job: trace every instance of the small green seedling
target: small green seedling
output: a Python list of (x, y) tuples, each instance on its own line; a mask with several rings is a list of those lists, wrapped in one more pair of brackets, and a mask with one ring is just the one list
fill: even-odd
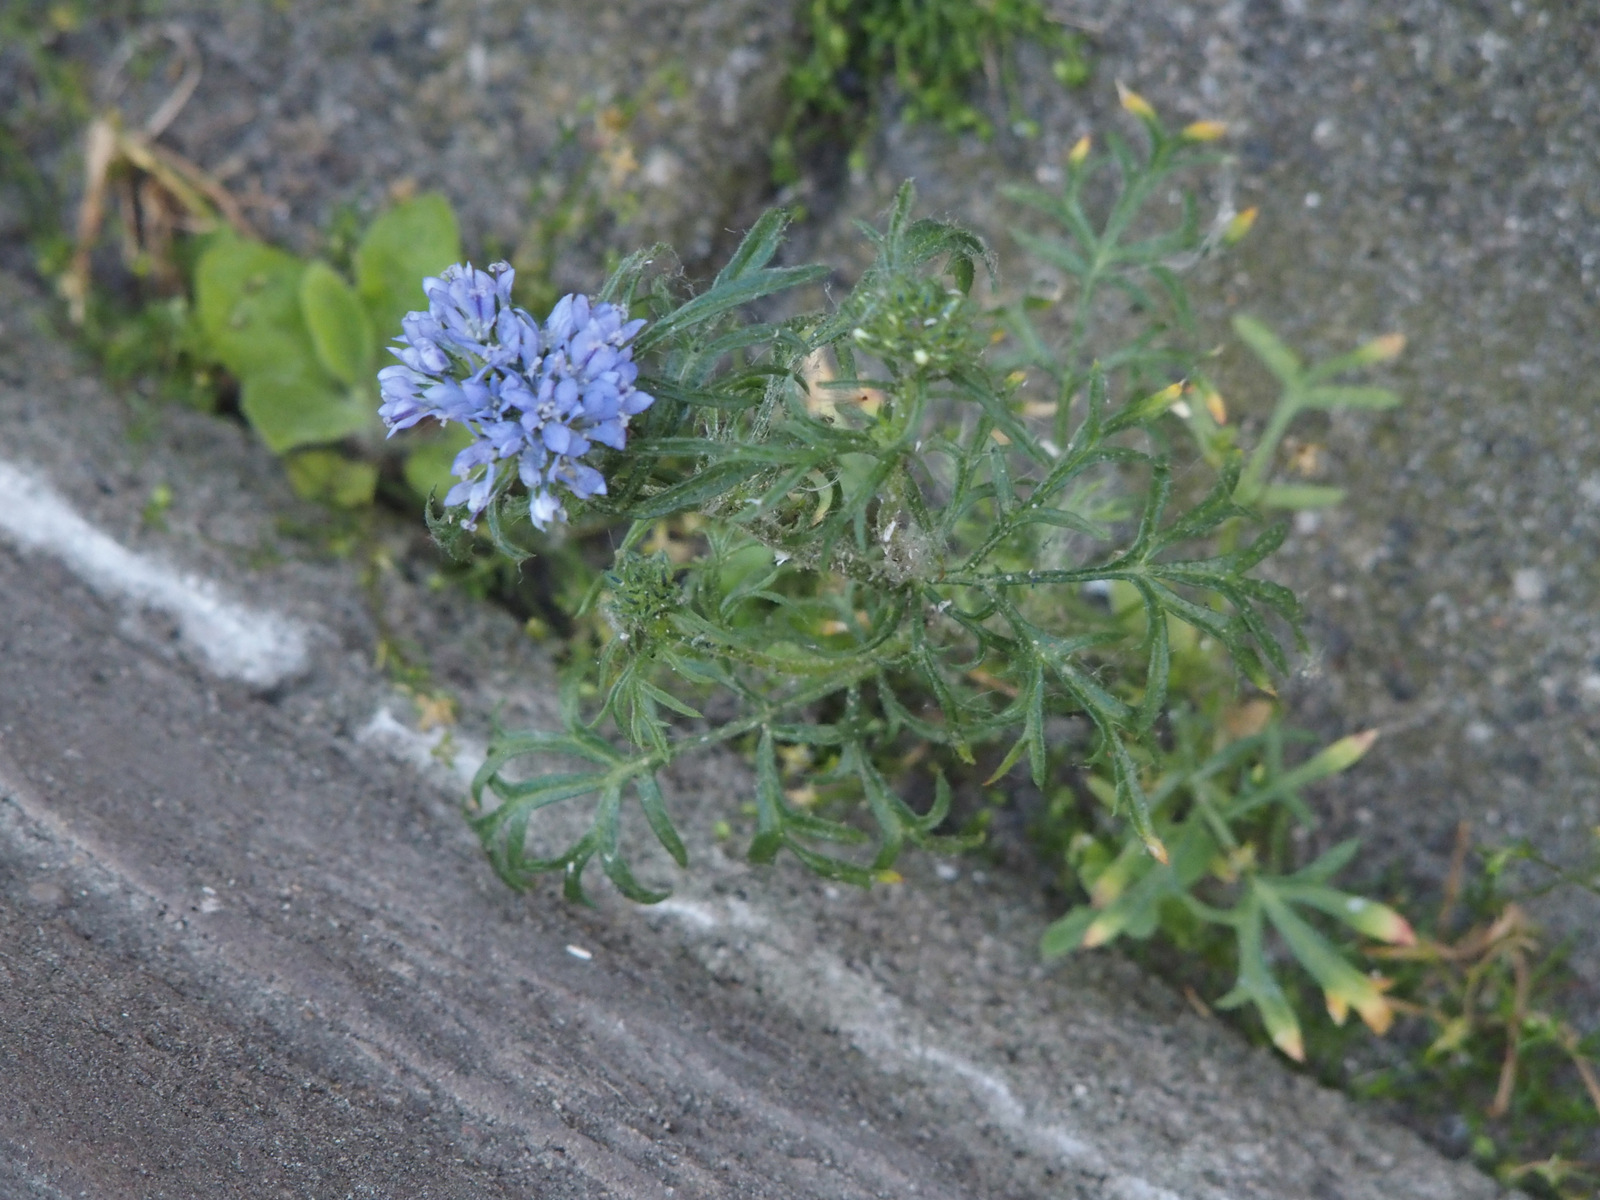
[[(290, 482), (300, 495), (342, 507), (358, 507), (372, 501), (378, 475), (370, 450), (365, 460), (335, 449), (349, 440), (378, 443), (376, 371), (391, 360), (384, 347), (406, 313), (423, 304), (419, 281), (460, 258), (458, 224), (446, 199), (427, 194), (396, 206), (373, 222), (354, 249), (352, 281), (323, 260), (306, 260), (263, 243), (229, 234), (218, 235), (201, 256), (195, 274), (196, 312), (207, 352), (239, 380), (241, 412), (268, 447), (286, 458)], [(460, 439), (436, 437), (413, 448), (406, 465), (406, 477), (423, 495), (444, 480)]]

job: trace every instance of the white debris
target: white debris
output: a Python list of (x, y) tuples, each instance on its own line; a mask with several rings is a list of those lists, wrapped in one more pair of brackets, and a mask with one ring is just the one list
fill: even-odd
[(1512, 577), (1512, 589), (1516, 600), (1526, 603), (1536, 603), (1544, 599), (1547, 587), (1543, 573), (1537, 568), (1524, 568), (1514, 571)]
[(566, 952), (573, 957), (585, 961), (589, 961), (593, 959), (592, 952), (582, 947), (572, 944), (568, 944), (565, 948)]
[(475, 741), (457, 736), (454, 731), (438, 728), (425, 733), (415, 730), (398, 720), (387, 705), (379, 708), (356, 736), (356, 741), (376, 745), (422, 772), (445, 775), (456, 783), (469, 785), (486, 758), (486, 749)]
[(130, 550), (79, 515), (63, 497), (41, 479), (0, 460), (0, 534), (20, 548), (53, 555), (96, 592), (164, 612), (176, 621), (182, 642), (213, 674), (259, 687), (272, 687), (303, 672), (309, 664), (309, 629), (295, 620), (247, 606), (225, 595), (214, 582), (187, 573), (152, 556)]

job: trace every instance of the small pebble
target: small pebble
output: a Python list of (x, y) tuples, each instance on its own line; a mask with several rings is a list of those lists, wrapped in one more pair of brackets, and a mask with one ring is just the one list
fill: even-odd
[(1535, 568), (1523, 568), (1514, 572), (1512, 578), (1512, 591), (1518, 601), (1533, 603), (1543, 600), (1546, 592), (1546, 583), (1542, 572)]

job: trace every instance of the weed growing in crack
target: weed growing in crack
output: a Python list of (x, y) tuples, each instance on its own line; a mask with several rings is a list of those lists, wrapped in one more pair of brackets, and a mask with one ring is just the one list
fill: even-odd
[[(624, 523), (613, 563), (580, 607), (599, 616), (596, 645), (576, 647), (563, 691), (563, 730), (498, 735), (473, 790), (471, 818), (498, 873), (515, 887), (558, 872), (575, 898), (590, 861), (635, 899), (661, 897), (636, 879), (619, 839), (624, 797), (637, 802), (662, 847), (685, 861), (656, 775), (687, 752), (733, 742), (756, 759), (754, 861), (788, 852), (824, 875), (865, 885), (891, 871), (907, 844), (950, 850), (964, 841), (944, 835), (952, 773), (1004, 775), (1021, 762), (1043, 787), (1060, 759), (1047, 734), (1055, 717), (1082, 713), (1096, 732), (1090, 760), (1106, 775), (1110, 808), (1130, 826), (1139, 860), (1168, 871), (1169, 848), (1190, 846), (1165, 820), (1165, 793), (1151, 803), (1148, 741), (1166, 715), (1175, 658), (1190, 641), (1224, 649), (1249, 677), (1266, 684), (1298, 613), (1293, 596), (1256, 570), (1283, 538), (1237, 501), (1245, 467), (1236, 451), (1222, 452), (1205, 493), (1176, 500), (1167, 426), (1202, 367), (1178, 272), (1224, 240), (1233, 214), (1204, 230), (1189, 204), (1175, 227), (1162, 228), (1147, 202), (1181, 176), (1214, 162), (1208, 124), (1173, 133), (1131, 92), (1127, 104), (1145, 130), (1142, 151), (1114, 138), (1105, 157), (1075, 152), (1059, 204), (1071, 250), (1051, 251), (1059, 264), (1083, 264), (1071, 345), (1053, 352), (1029, 309), (986, 311), (971, 293), (990, 256), (973, 234), (913, 215), (913, 189), (903, 188), (882, 229), (865, 230), (879, 256), (851, 293), (831, 309), (763, 322), (748, 307), (820, 280), (822, 267), (773, 267), (786, 217), (769, 212), (706, 291), (685, 297), (645, 252), (626, 260), (595, 298), (645, 320), (627, 343), (652, 404), (635, 412), (625, 445), (584, 447), (604, 484), (562, 494), (571, 517)], [(526, 556), (513, 527), (548, 524), (548, 506), (507, 472), (429, 522), (447, 548), (468, 545), (474, 523), (507, 559)], [(529, 849), (540, 808), (587, 798), (594, 808), (589, 831), (552, 855)], [(1150, 301), (1132, 343), (1089, 349), (1094, 326), (1112, 291)], [(924, 761), (931, 806), (918, 812), (903, 797), (904, 763)], [(650, 543), (666, 520), (690, 516), (697, 532), (674, 554)], [(488, 345), (451, 367), (469, 381), (506, 356)], [(811, 763), (806, 788), (784, 789), (781, 763), (800, 753)], [(1108, 612), (1094, 598), (1106, 586), (1124, 590), (1139, 614)], [(1111, 183), (1113, 199), (1095, 213), (1083, 189), (1097, 175)], [(1008, 336), (1025, 351), (1017, 361), (991, 363), (988, 346)], [(521, 400), (496, 408), (495, 422), (532, 420)], [(531, 382), (546, 371), (536, 352), (514, 366)], [(1023, 400), (1029, 378), (1053, 389), (1046, 402)], [(499, 425), (476, 421), (477, 439), (488, 442)]]
[(1023, 44), (1033, 44), (1051, 56), (1053, 74), (1064, 86), (1081, 86), (1090, 76), (1086, 39), (1037, 0), (918, 0), (807, 0), (800, 8), (809, 50), (792, 64), (784, 82), (790, 108), (773, 148), (774, 175), (787, 184), (798, 178), (798, 157), (824, 142), (849, 146), (856, 158), (875, 125), (878, 94), (890, 80), (899, 88), (908, 118), (935, 122), (951, 133), (972, 131), (986, 138), (992, 135), (991, 123), (970, 96), (975, 82), (986, 77), (1004, 97), (1011, 127), (1019, 133), (1031, 134), (1035, 129), (1020, 110), (1014, 78), (1015, 51)]

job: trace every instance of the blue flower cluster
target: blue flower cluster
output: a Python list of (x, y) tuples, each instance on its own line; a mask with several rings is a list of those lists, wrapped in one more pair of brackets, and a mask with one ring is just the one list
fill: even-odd
[(502, 468), (514, 464), (530, 495), (529, 513), (536, 528), (567, 517), (553, 490), (559, 485), (580, 500), (607, 491), (602, 473), (580, 461), (597, 444), (624, 449), (628, 420), (652, 405), (654, 398), (633, 386), (637, 375), (630, 343), (646, 322), (628, 320), (620, 307), (576, 294), (561, 298), (541, 328), (528, 313), (510, 302), (514, 270), (503, 261), (483, 270), (456, 264), (422, 282), (429, 309), (405, 316), (402, 336), (390, 350), (401, 362), (379, 371), (382, 403), (378, 413), (392, 433), (429, 418), (464, 423), (477, 437), (455, 459), (452, 471), (461, 480), (445, 496), (446, 507), (467, 506), (463, 524), (471, 529), (495, 492)]

